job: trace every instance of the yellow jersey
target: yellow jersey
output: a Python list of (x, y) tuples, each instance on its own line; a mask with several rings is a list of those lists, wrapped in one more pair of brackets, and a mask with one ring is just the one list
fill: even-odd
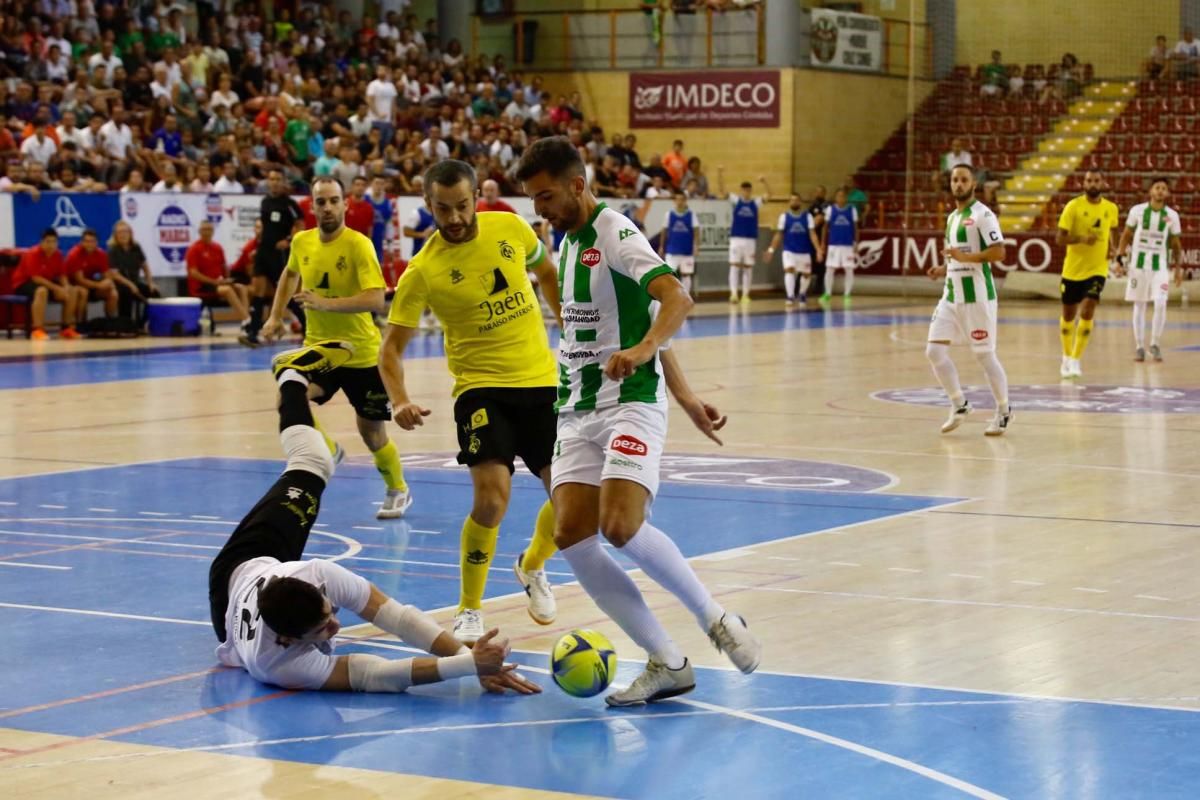
[(1082, 238), (1093, 232), (1097, 236), (1096, 241), (1090, 245), (1083, 243), (1067, 245), (1062, 274), (1063, 279), (1079, 281), (1096, 276), (1107, 276), (1110, 232), (1120, 224), (1118, 206), (1111, 201), (1103, 198), (1097, 203), (1091, 203), (1085, 195), (1080, 195), (1068, 202), (1061, 214), (1058, 227), (1074, 236)]
[[(293, 237), (287, 269), (300, 275), (303, 288), (323, 297), (338, 298), (351, 297), (369, 289), (387, 289), (372, 241), (367, 237), (349, 228), (344, 228), (332, 242), (322, 243), (319, 229), (304, 230)], [(307, 319), (305, 344), (328, 339), (338, 339), (351, 342), (355, 354), (344, 366), (359, 368), (377, 366), (381, 335), (370, 311), (348, 313), (308, 309), (306, 313)]]
[(454, 378), (453, 397), (474, 388), (518, 388), (558, 386), (557, 366), (527, 269), (544, 258), (545, 248), (526, 220), (507, 212), (478, 212), (478, 236), (462, 245), (447, 242), (439, 231), (429, 237), (419, 253), (411, 261), (398, 282), (389, 315), (389, 324), (417, 328), (424, 308), (430, 308), (443, 326), (449, 370)]

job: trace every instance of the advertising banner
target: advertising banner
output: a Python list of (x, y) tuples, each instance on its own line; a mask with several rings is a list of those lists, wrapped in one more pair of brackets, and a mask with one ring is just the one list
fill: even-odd
[(825, 9), (812, 9), (810, 32), (812, 66), (858, 71), (878, 72), (882, 70), (883, 40), (883, 21), (877, 17)]
[(101, 247), (106, 247), (112, 228), (119, 218), (117, 194), (43, 192), (35, 203), (26, 193), (11, 194), (13, 229), (13, 247), (28, 247), (38, 243), (44, 230), (52, 227), (58, 232), (59, 246), (64, 254), (77, 244), (86, 228), (96, 229)]
[(778, 71), (768, 70), (749, 71), (657, 72), (630, 72), (629, 77), (629, 117), (631, 128), (774, 128), (780, 126), (780, 76)]

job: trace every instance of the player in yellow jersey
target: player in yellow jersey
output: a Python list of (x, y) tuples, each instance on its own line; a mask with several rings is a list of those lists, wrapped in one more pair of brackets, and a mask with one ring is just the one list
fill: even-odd
[[(355, 356), (343, 365), (315, 377), (310, 385), (310, 398), (323, 405), (341, 389), (356, 411), (358, 429), (388, 489), (376, 516), (381, 519), (401, 518), (413, 502), (403, 475), (398, 450), (388, 437), (386, 423), (392, 417), (387, 394), (378, 371), (377, 360), (381, 337), (372, 315), (385, 309), (385, 281), (371, 239), (345, 226), (346, 203), (342, 185), (334, 177), (322, 176), (312, 183), (313, 207), (319, 226), (294, 235), (287, 267), (278, 284), (269, 319), (262, 332), (270, 340), (284, 333), (282, 317), (288, 302), (294, 298), (308, 310), (305, 344), (333, 339), (350, 342)], [(336, 459), (341, 457), (340, 447), (322, 431)]]
[(1112, 248), (1111, 231), (1120, 224), (1118, 206), (1102, 196), (1104, 182), (1099, 172), (1090, 171), (1085, 174), (1084, 185), (1085, 194), (1072, 199), (1064, 208), (1058, 224), (1057, 243), (1067, 248), (1060, 287), (1062, 310), (1060, 328), (1063, 356), (1060, 375), (1064, 378), (1082, 377), (1080, 360), (1089, 342), (1094, 323), (1095, 311), (1107, 278), (1109, 257)]
[[(556, 439), (557, 364), (527, 270), (532, 270), (555, 317), (561, 321), (557, 272), (543, 244), (525, 219), (507, 212), (476, 212), (477, 180), (473, 167), (460, 160), (444, 160), (429, 168), (423, 177), (425, 200), (438, 226), (406, 269), (396, 287), (379, 363), (398, 426), (411, 431), (432, 412), (412, 401), (405, 386), (403, 360), (405, 346), (416, 333), (426, 305), (437, 316), (443, 329), (449, 370), (454, 378), (454, 413), (460, 449), (458, 462), (469, 466), (473, 487), (473, 506), (461, 529), (461, 598), (453, 632), (460, 641), (473, 642), (484, 634), (481, 602), (500, 527), (509, 502), (515, 458), (519, 456), (550, 492), (550, 467)], [(531, 544), (516, 560), (515, 571), (528, 596), (530, 617), (547, 626), (557, 615), (554, 598), (543, 565), (554, 552), (554, 511), (548, 500), (539, 511)]]

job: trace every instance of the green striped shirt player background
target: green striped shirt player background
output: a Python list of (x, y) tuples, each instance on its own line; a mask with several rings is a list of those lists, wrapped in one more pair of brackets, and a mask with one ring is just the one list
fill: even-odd
[(563, 238), (559, 266), (563, 327), (559, 350), (559, 380), (557, 410), (584, 412), (630, 403), (666, 403), (666, 388), (658, 354), (622, 381), (612, 381), (602, 372), (609, 358), (618, 351), (635, 346), (644, 338), (653, 321), (655, 305), (646, 288), (657, 276), (673, 274), (630, 219), (600, 203), (583, 228)]
[(1160, 210), (1155, 210), (1149, 202), (1144, 202), (1130, 208), (1126, 224), (1133, 234), (1131, 254), (1126, 267), (1131, 271), (1136, 270), (1161, 271), (1165, 273), (1168, 269), (1168, 252), (1170, 237), (1181, 235), (1181, 226), (1179, 214), (1172, 208), (1165, 206)]
[[(995, 215), (990, 208), (975, 200), (962, 211), (956, 210), (948, 215), (945, 232), (945, 247), (958, 249), (971, 254), (977, 254), (996, 244), (1002, 243), (1004, 238)], [(944, 298), (948, 303), (975, 303), (982, 300), (996, 301), (996, 291), (990, 263), (962, 263), (950, 258), (947, 263), (947, 271)]]

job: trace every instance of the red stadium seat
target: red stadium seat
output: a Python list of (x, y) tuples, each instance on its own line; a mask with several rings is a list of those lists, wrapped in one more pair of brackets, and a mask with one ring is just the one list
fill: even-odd
[(1180, 177), (1173, 188), (1174, 192), (1193, 193), (1197, 192), (1197, 185), (1195, 180), (1189, 175), (1185, 175)]
[(1117, 145), (1121, 137), (1107, 136), (1102, 136), (1093, 150), (1100, 153), (1109, 153), (1113, 152), (1117, 149)]
[(1123, 134), (1129, 132), (1131, 128), (1128, 117), (1122, 115), (1114, 119), (1108, 130), (1108, 133), (1113, 134)]
[(1143, 111), (1138, 118), (1137, 126), (1140, 133), (1144, 134), (1158, 132), (1160, 129), (1160, 119), (1158, 113), (1154, 111)]
[(1129, 157), (1122, 153), (1117, 153), (1112, 156), (1112, 163), (1109, 169), (1114, 172), (1124, 172), (1130, 170), (1130, 161)]
[(1192, 115), (1197, 114), (1197, 106), (1195, 98), (1185, 95), (1181, 91), (1172, 98), (1172, 109), (1175, 114)]

